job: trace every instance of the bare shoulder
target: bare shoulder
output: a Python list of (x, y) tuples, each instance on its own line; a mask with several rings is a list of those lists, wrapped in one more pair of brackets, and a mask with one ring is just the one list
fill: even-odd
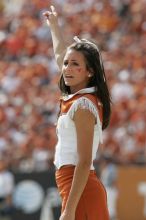
[[(75, 124), (77, 124), (81, 126), (83, 125), (85, 127), (89, 127), (90, 123), (92, 125), (94, 125), (96, 120), (94, 114), (93, 116), (92, 112), (87, 109), (78, 108), (74, 115), (74, 119), (73, 117)], [(85, 125), (89, 124), (88, 125), (88, 126)]]

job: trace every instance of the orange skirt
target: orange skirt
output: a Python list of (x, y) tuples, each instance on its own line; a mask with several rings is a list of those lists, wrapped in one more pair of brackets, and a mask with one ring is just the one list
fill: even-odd
[[(89, 176), (87, 183), (80, 199), (76, 210), (75, 220), (109, 220), (109, 215), (107, 205), (107, 197), (105, 189), (103, 185), (97, 177), (95, 171), (91, 170)], [(62, 199), (62, 213), (65, 208), (67, 200), (70, 190), (72, 182), (74, 172), (75, 168), (74, 166), (65, 166), (56, 171), (56, 181), (60, 195)]]

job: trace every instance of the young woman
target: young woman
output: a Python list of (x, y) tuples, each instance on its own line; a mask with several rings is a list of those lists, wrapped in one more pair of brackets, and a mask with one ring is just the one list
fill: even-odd
[(61, 71), (61, 75), (59, 85), (62, 95), (60, 102), (60, 111), (57, 126), (58, 142), (56, 147), (55, 160), (54, 162), (56, 166), (56, 180), (59, 191), (62, 198), (62, 210), (60, 220), (109, 220), (106, 193), (104, 187), (96, 175), (93, 164), (99, 144), (102, 143), (102, 130), (108, 126), (110, 115), (110, 99), (103, 66), (100, 53), (98, 47), (90, 41), (84, 39), (74, 38), (74, 43), (67, 47), (63, 39), (57, 19), (57, 14), (54, 7), (52, 5), (50, 11), (45, 12), (44, 15), (51, 30), (54, 51), (58, 65)]

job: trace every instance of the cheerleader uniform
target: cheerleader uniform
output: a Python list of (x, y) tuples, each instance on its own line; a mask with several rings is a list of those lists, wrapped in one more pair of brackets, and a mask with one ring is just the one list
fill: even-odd
[(93, 160), (95, 159), (99, 144), (102, 143), (102, 123), (101, 125), (102, 117), (102, 105), (94, 94), (96, 88), (92, 87), (90, 88), (86, 88), (79, 91), (77, 93), (66, 96), (61, 99), (60, 115), (58, 119), (57, 129), (58, 142), (56, 146), (55, 157), (54, 163), (57, 169), (55, 174), (56, 178), (56, 181), (60, 195), (62, 199), (62, 213), (65, 208), (68, 196), (70, 191), (74, 173), (75, 167), (78, 162), (77, 145), (77, 141), (75, 124), (73, 120), (74, 114), (78, 108), (87, 109), (94, 114), (96, 119), (96, 123), (94, 127), (94, 133), (92, 151), (92, 162), (89, 175), (87, 182), (76, 209), (75, 220), (109, 220), (109, 216), (108, 212), (107, 203), (106, 191), (103, 185), (97, 177), (95, 171), (93, 164)]

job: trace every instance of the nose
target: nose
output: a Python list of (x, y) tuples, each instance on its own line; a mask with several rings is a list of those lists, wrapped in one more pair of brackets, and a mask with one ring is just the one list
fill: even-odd
[(65, 71), (70, 72), (72, 71), (72, 66), (69, 64), (67, 64), (64, 68)]

